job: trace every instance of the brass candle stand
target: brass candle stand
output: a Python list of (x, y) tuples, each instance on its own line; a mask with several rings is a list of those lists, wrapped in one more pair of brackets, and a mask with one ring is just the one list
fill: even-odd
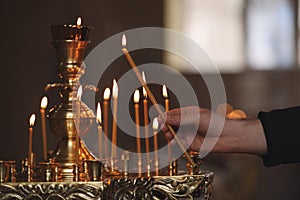
[[(54, 40), (53, 44), (56, 49), (58, 58), (58, 74), (61, 81), (60, 83), (48, 84), (45, 89), (48, 90), (52, 88), (58, 88), (61, 100), (60, 103), (51, 108), (49, 114), (49, 121), (52, 132), (60, 139), (56, 149), (51, 156), (55, 161), (61, 164), (62, 170), (62, 177), (64, 181), (73, 181), (73, 166), (80, 164), (82, 160), (91, 160), (96, 159), (89, 151), (81, 140), (80, 140), (78, 149), (76, 146), (76, 135), (83, 136), (88, 132), (95, 120), (95, 116), (93, 112), (85, 103), (80, 100), (79, 104), (80, 106), (80, 114), (79, 131), (76, 125), (76, 117), (74, 113), (74, 106), (78, 100), (77, 95), (78, 88), (81, 86), (80, 79), (85, 72), (85, 68), (83, 64), (86, 49), (90, 41), (88, 41), (88, 32), (90, 28), (83, 27), (79, 29), (75, 27), (65, 26), (53, 26), (51, 27)], [(87, 30), (80, 32), (74, 32), (74, 30)]]
[[(141, 199), (150, 200), (169, 199), (173, 200), (178, 199), (201, 199), (210, 200), (212, 192), (213, 173), (208, 171), (201, 171), (200, 166), (202, 161), (196, 152), (185, 152), (186, 164), (186, 168), (185, 172), (179, 171), (179, 161), (174, 161), (171, 165), (167, 167), (167, 173), (161, 173), (158, 168), (160, 161), (146, 163), (147, 167), (147, 172), (142, 174), (136, 174), (130, 173), (129, 167), (130, 157), (128, 153), (121, 154), (121, 161), (122, 166), (120, 170), (109, 167), (99, 161), (87, 148), (82, 140), (79, 140), (79, 144), (77, 147), (76, 136), (83, 136), (88, 133), (95, 120), (95, 116), (92, 110), (82, 101), (78, 97), (78, 88), (83, 85), (79, 82), (81, 77), (85, 72), (85, 68), (83, 64), (86, 49), (89, 43), (88, 36), (90, 28), (77, 25), (65, 25), (61, 26), (52, 26), (51, 28), (54, 40), (53, 44), (56, 49), (58, 58), (58, 74), (61, 81), (59, 83), (47, 84), (45, 90), (56, 88), (59, 90), (60, 98), (60, 102), (50, 109), (48, 117), (51, 130), (59, 139), (58, 145), (48, 160), (38, 163), (28, 164), (27, 158), (22, 161), (22, 170), (16, 173), (16, 165), (15, 161), (0, 161), (0, 199), (59, 199), (63, 200), (72, 199), (114, 199), (118, 200), (125, 199)], [(74, 112), (74, 106), (80, 106), (80, 116), (76, 116)], [(95, 86), (88, 86), (89, 89), (96, 91)]]

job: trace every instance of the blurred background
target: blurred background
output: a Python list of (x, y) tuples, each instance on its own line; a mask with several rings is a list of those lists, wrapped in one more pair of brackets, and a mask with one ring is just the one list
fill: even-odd
[[(300, 83), (299, 26), (299, 2), (295, 0), (179, 0), (157, 0), (145, 1), (133, 0), (129, 1), (113, 0), (108, 1), (98, 0), (82, 1), (78, 0), (50, 1), (45, 2), (36, 0), (19, 1), (13, 0), (1, 2), (0, 10), (1, 24), (1, 50), (2, 71), (0, 76), (1, 92), (1, 119), (0, 160), (21, 160), (26, 156), (28, 136), (28, 118), (31, 113), (39, 113), (39, 106), (41, 97), (46, 94), (49, 98), (49, 108), (58, 102), (57, 91), (45, 93), (43, 89), (47, 83), (53, 83), (59, 81), (56, 68), (57, 62), (56, 52), (51, 43), (52, 39), (50, 29), (51, 25), (75, 23), (78, 16), (82, 17), (84, 25), (88, 25), (94, 27), (90, 37), (92, 42), (88, 50), (89, 52), (98, 44), (113, 35), (128, 29), (147, 26), (164, 27), (174, 29), (187, 35), (203, 47), (222, 73), (228, 101), (234, 108), (243, 110), (251, 117), (256, 117), (260, 110), (268, 111), (274, 109), (300, 105), (300, 94), (299, 89)], [(281, 165), (269, 168), (265, 168), (260, 158), (252, 155), (238, 155), (212, 155), (207, 157), (202, 169), (208, 169), (215, 172), (214, 190), (214, 199), (287, 199), (292, 200), (300, 199), (299, 187), (300, 183), (300, 164)], [(200, 105), (204, 107), (210, 107), (209, 96), (201, 79), (188, 64), (173, 55), (158, 51), (154, 51), (150, 54), (139, 52), (134, 52), (137, 64), (153, 62), (168, 64), (183, 73), (197, 90)], [(37, 158), (41, 160), (42, 154), (40, 121), (36, 122), (33, 151), (37, 153)], [(111, 79), (120, 76), (127, 70), (114, 70), (112, 66), (101, 83), (103, 88), (111, 85)], [(49, 148), (55, 148), (58, 139), (48, 130)], [(120, 57), (113, 65), (118, 66), (127, 64)], [(205, 68), (206, 73), (213, 77), (210, 68)], [(166, 34), (165, 46), (171, 45), (169, 40)], [(192, 54), (196, 53), (189, 49), (184, 49)], [(204, 67), (199, 60), (199, 66)], [(171, 108), (177, 106), (171, 104)]]

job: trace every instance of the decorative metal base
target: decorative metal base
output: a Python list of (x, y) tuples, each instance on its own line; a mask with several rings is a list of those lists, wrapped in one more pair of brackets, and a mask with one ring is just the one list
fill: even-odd
[(44, 199), (50, 200), (55, 199), (64, 200), (75, 199), (79, 200), (90, 199), (107, 199), (122, 200), (120, 199), (135, 200), (141, 199), (150, 200), (157, 200), (166, 199), (170, 200), (183, 199), (201, 199), (210, 200), (212, 191), (213, 172), (203, 172), (198, 175), (164, 176), (149, 177), (121, 178), (116, 179), (110, 178), (97, 182), (38, 182), (4, 183), (0, 183), (0, 199), (4, 200), (19, 199)]

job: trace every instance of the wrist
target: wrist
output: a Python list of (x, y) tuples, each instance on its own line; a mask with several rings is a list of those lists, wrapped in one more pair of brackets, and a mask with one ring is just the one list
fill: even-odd
[(234, 120), (226, 119), (223, 131), (221, 135), (221, 140), (224, 140), (225, 144), (224, 145), (229, 147), (223, 149), (228, 153), (247, 153), (259, 155), (263, 155), (267, 153), (267, 148), (266, 141), (262, 125), (259, 119), (252, 119)]

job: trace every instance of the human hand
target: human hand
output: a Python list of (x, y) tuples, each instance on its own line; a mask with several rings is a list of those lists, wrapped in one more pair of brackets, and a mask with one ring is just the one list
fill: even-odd
[(191, 106), (193, 107), (185, 107), (172, 110), (166, 113), (165, 122), (161, 116), (158, 118), (160, 123), (162, 124), (162, 130), (165, 134), (166, 140), (171, 140), (173, 136), (166, 126), (166, 123), (178, 130), (179, 126), (182, 131), (179, 137), (183, 144), (189, 148), (189, 150), (198, 151), (202, 148), (202, 150), (207, 151), (227, 153), (231, 152), (250, 153), (261, 155), (265, 154), (267, 150), (266, 142), (262, 126), (258, 119), (252, 119), (234, 120), (226, 119), (222, 116), (207, 109)]

